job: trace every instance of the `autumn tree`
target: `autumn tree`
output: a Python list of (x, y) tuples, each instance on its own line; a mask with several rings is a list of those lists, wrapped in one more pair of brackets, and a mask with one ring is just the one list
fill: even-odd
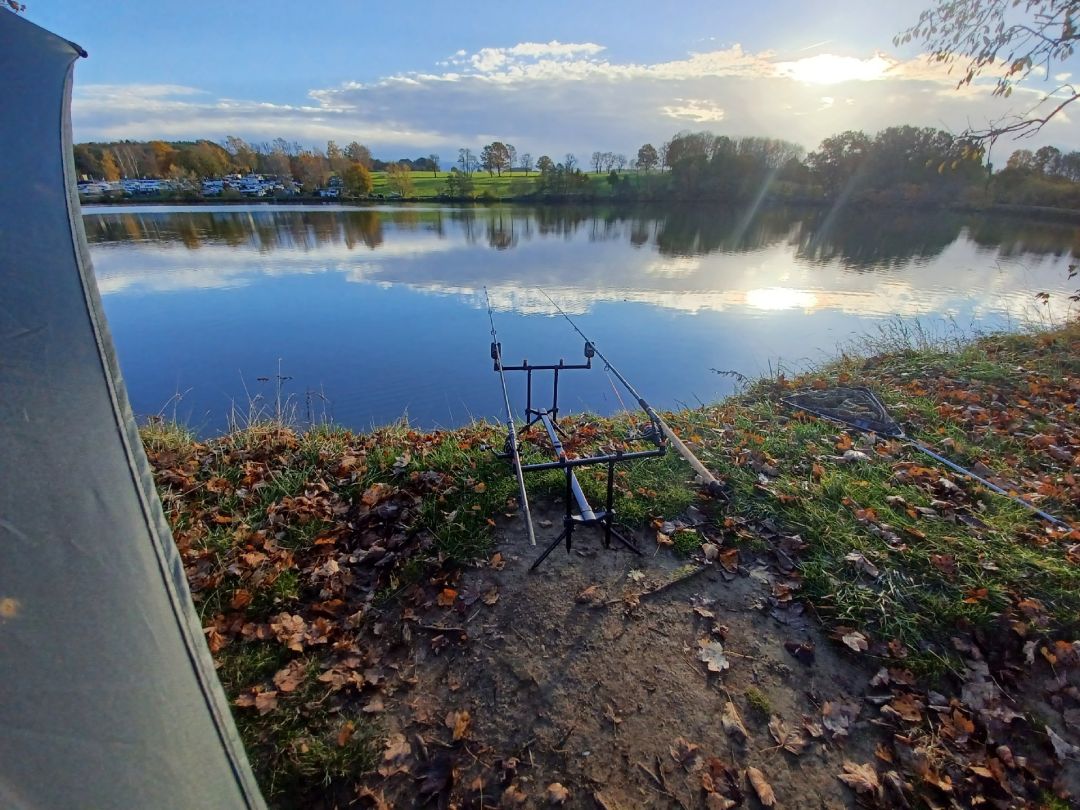
[(637, 168), (647, 173), (658, 165), (659, 157), (656, 149), (651, 143), (647, 143), (638, 149), (636, 164)]
[(427, 156), (427, 158), (432, 170), (433, 177), (437, 176), (440, 166), (440, 155), (433, 153)]
[(341, 176), (349, 164), (349, 160), (334, 140), (327, 141), (326, 156), (331, 172), (335, 173)]
[(355, 141), (353, 141), (345, 147), (344, 152), (345, 157), (350, 161), (359, 163), (369, 170), (372, 168), (372, 156), (370, 150), (366, 146)]
[(157, 176), (167, 176), (174, 163), (178, 151), (170, 144), (163, 141), (151, 141), (150, 146), (153, 153)]
[[(937, 0), (933, 7), (922, 12), (917, 23), (893, 39), (897, 45), (919, 40), (929, 48), (931, 62), (952, 66), (962, 65), (958, 88), (971, 85), (980, 76), (986, 75), (996, 80), (994, 95), (1008, 98), (1015, 88), (1032, 76), (1054, 76), (1072, 56), (1080, 34), (1080, 0)], [(967, 135), (992, 142), (1002, 135), (1031, 136), (1080, 96), (1076, 86), (1069, 83), (1067, 72), (1035, 107), (990, 124), (983, 130), (970, 130)]]
[(517, 152), (516, 147), (512, 144), (509, 143), (505, 144), (506, 154), (506, 167), (509, 171), (513, 171), (514, 164), (517, 159)]
[(525, 172), (526, 176), (528, 176), (533, 167), (532, 156), (530, 153), (523, 153), (520, 162), (521, 167)]
[(577, 165), (577, 157), (572, 153), (567, 153), (564, 157), (563, 165), (567, 172), (572, 172)]
[(542, 173), (550, 171), (554, 169), (555, 165), (551, 158), (547, 155), (543, 155), (536, 161), (536, 169)]
[(603, 164), (604, 154), (599, 151), (594, 151), (591, 156), (591, 163), (594, 173), (599, 173)]
[(392, 163), (387, 168), (387, 183), (392, 190), (403, 197), (408, 197), (412, 196), (414, 191), (411, 168), (407, 165), (400, 163)]
[(108, 149), (104, 149), (102, 154), (100, 163), (102, 176), (104, 180), (111, 182), (120, 180), (121, 176), (121, 172), (112, 151)]
[(369, 170), (360, 162), (349, 162), (342, 175), (343, 184), (349, 196), (366, 196), (371, 193), (373, 186), (372, 176)]
[(257, 166), (257, 154), (246, 141), (236, 136), (226, 136), (225, 148), (232, 158), (233, 166), (238, 172), (253, 172)]

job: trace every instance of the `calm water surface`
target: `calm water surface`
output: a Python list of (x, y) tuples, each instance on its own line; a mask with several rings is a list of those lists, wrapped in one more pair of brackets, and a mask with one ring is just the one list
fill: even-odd
[[(84, 213), (97, 279), (134, 409), (140, 415), (173, 414), (207, 434), (223, 429), (233, 407), (246, 414), (251, 401), (273, 410), (279, 365), (283, 395), (300, 419), (325, 417), (361, 429), (407, 416), (426, 428), (501, 414), (501, 393), (491, 366), (483, 287), (489, 288), (506, 360), (578, 362), (582, 343), (538, 289), (553, 296), (652, 403), (663, 408), (712, 400), (731, 391), (732, 382), (713, 368), (753, 375), (780, 364), (793, 369), (817, 360), (896, 317), (918, 317), (935, 328), (1001, 328), (1033, 316), (1033, 291), (1051, 291), (1055, 308), (1067, 304), (1067, 268), (1080, 254), (1080, 235), (1074, 225), (953, 214), (769, 209), (750, 216), (740, 211), (706, 210), (618, 213), (595, 209), (399, 207), (385, 210), (259, 206), (247, 208), (175, 207), (87, 208)], [(561, 395), (563, 407), (609, 412), (622, 407), (602, 369), (566, 376)], [(515, 402), (522, 398), (523, 380), (511, 378)]]

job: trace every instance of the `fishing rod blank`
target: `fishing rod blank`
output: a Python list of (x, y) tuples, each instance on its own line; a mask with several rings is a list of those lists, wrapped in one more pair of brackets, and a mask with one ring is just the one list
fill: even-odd
[(655, 427), (669, 440), (679, 454), (689, 463), (711, 494), (718, 495), (723, 494), (721, 484), (630, 383), (596, 347), (596, 344), (587, 337), (576, 324), (545, 290), (537, 288), (566, 320), (571, 326), (593, 349), (597, 355), (637, 402), (650, 419)]
[(985, 479), (974, 472), (952, 461), (907, 435), (903, 429), (888, 413), (880, 399), (873, 391), (864, 387), (836, 387), (822, 391), (802, 391), (781, 399), (784, 404), (817, 416), (869, 433), (875, 433), (909, 443), (914, 448), (956, 472), (983, 485), (992, 491), (1026, 508), (1039, 517), (1060, 528), (1071, 529), (1069, 525), (1026, 500)]
[(507, 437), (507, 448), (513, 463), (519, 489), (520, 509), (526, 524), (530, 544), (536, 546), (535, 532), (527, 495), (513, 415), (508, 395), (501, 353), (501, 345), (498, 340), (493, 320), (493, 314), (486, 286), (484, 290), (491, 329), (491, 354), (499, 373), (506, 415)]

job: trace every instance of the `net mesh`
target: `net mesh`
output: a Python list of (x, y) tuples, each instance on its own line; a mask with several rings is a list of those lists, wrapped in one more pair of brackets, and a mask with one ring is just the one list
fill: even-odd
[(903, 437), (903, 431), (887, 412), (883, 404), (874, 392), (864, 387), (835, 386), (830, 388), (802, 390), (784, 398), (785, 403), (813, 414), (852, 426), (862, 430), (893, 437)]

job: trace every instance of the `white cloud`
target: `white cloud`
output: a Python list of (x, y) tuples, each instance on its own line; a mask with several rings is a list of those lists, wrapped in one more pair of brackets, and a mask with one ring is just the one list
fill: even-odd
[[(899, 123), (947, 127), (957, 132), (1022, 110), (1023, 100), (991, 97), (992, 83), (978, 82), (959, 91), (946, 66), (919, 58), (903, 60), (885, 53), (857, 56), (824, 53), (793, 60), (780, 60), (772, 51), (748, 52), (737, 44), (676, 59), (646, 63), (614, 61), (598, 42), (528, 42), (456, 53), (430, 69), (387, 75), (370, 82), (346, 81), (335, 87), (313, 89), (301, 103), (272, 104), (256, 100), (218, 98), (197, 88), (175, 85), (77, 86), (72, 110), (78, 139), (222, 137), (229, 133), (260, 140), (281, 136), (317, 144), (330, 138), (364, 141), (381, 156), (393, 157), (436, 150), (448, 156), (461, 147), (497, 137), (534, 154), (586, 153), (598, 148), (633, 153), (646, 140), (656, 144), (670, 136), (674, 125), (708, 126), (723, 134), (781, 136), (812, 148), (828, 135), (848, 127), (872, 131)], [(1060, 146), (1078, 148), (1080, 135), (1054, 128)], [(819, 94), (823, 86), (842, 86), (842, 93)]]
[(696, 123), (717, 122), (723, 120), (725, 110), (714, 102), (703, 99), (675, 99), (678, 105), (666, 105), (661, 108), (665, 115), (671, 118), (688, 120)]

